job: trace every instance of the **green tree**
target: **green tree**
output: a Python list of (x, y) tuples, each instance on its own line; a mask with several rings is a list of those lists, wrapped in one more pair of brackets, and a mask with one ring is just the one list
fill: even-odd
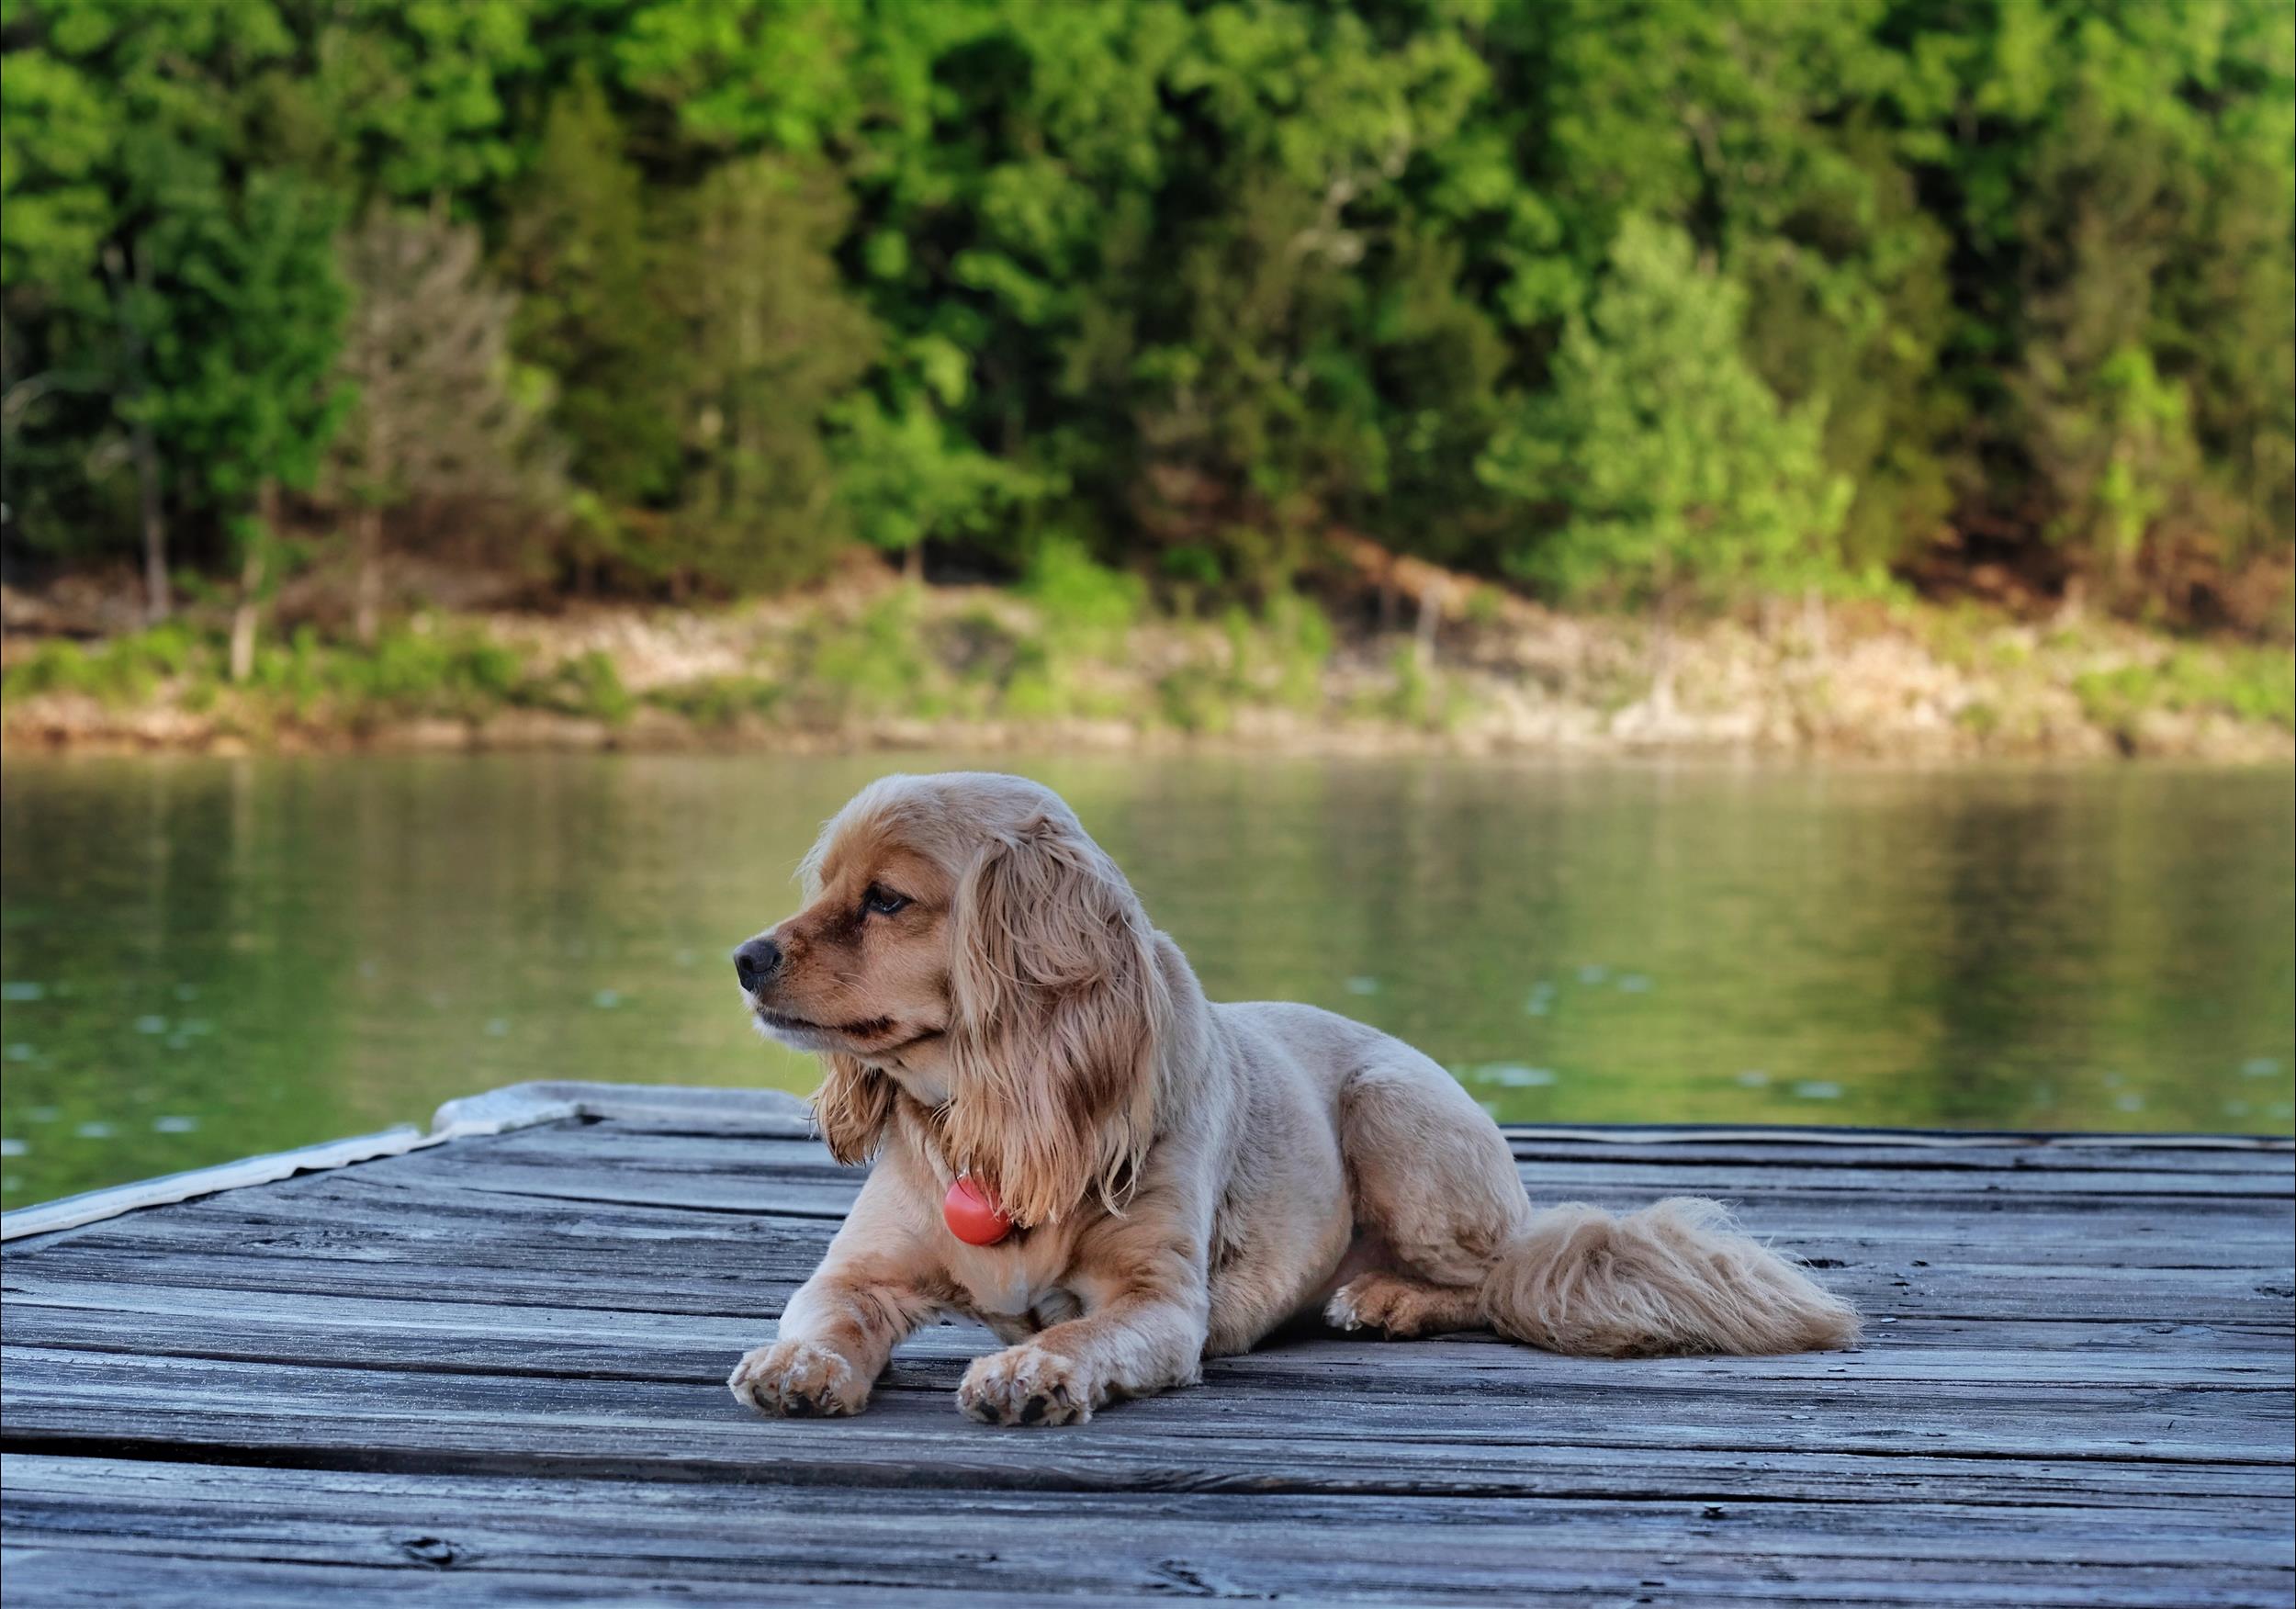
[[(0, 491), (8, 556), (142, 551), (155, 613), (173, 561), (218, 559), (242, 495), (162, 432), (215, 388), (169, 343), (233, 350), (179, 220), (224, 236), (253, 229), (259, 186), (320, 198), (340, 217), (405, 203), (478, 231), (519, 302), (512, 350), (549, 384), (548, 429), (566, 446), (571, 522), (536, 536), (545, 561), (628, 587), (767, 587), (809, 572), (847, 535), (914, 557), (928, 542), (1011, 574), (1051, 533), (1073, 534), (1099, 559), (1248, 596), (1278, 587), (1340, 533), (1589, 598), (1766, 586), (1891, 565), (1927, 580), (2003, 565), (2039, 587), (2093, 573), (2123, 608), (2234, 592), (2296, 548), (2296, 15), (2286, 0), (1251, 0), (1201, 7), (1165, 0), (7, 0), (0, 118)], [(1679, 397), (1616, 400), (1672, 373), (1610, 314), (1680, 292), (1660, 322), (1692, 336)], [(817, 325), (817, 351), (776, 344), (785, 315)], [(1610, 467), (1563, 463), (1554, 443), (1597, 446)]]
[[(2224, 529), (2228, 557), (2248, 546), (2257, 519), (2284, 523), (2286, 502), (2233, 466), (2273, 461), (2296, 399), (2296, 319), (2283, 313), (2296, 219), (2296, 82), (2290, 66), (2296, 20), (2279, 0), (2238, 0), (2196, 10), (2096, 0), (2029, 0), (1976, 13), (1903, 0), (1892, 20), (1907, 64), (1890, 83), (1885, 102), (1930, 209), (1953, 235), (1955, 321), (1943, 361), (1960, 405), (1956, 523), (2036, 577), (2090, 571), (2133, 603), (2132, 570), (2155, 536), (2200, 525)], [(2279, 523), (2275, 542), (2296, 538), (2296, 524)]]
[(629, 552), (628, 518), (633, 511), (658, 505), (674, 491), (681, 456), (675, 369), (682, 353), (658, 271), (663, 256), (646, 203), (642, 175), (624, 153), (621, 127), (598, 84), (585, 75), (552, 98), (535, 163), (511, 198), (501, 264), (521, 298), (512, 335), (515, 352), (551, 375), (555, 388), (548, 424), (566, 444), (576, 482), (593, 495), (576, 560), (584, 569)]
[(1652, 600), (1662, 607), (1684, 591), (1726, 595), (1755, 588), (1802, 585), (1829, 572), (1850, 490), (1822, 462), (1823, 417), (1814, 406), (1787, 410), (1749, 365), (1742, 350), (1744, 291), (1704, 264), (1683, 232), (1632, 216), (1622, 224), (1607, 277), (1587, 314), (1570, 319), (1553, 365), (1553, 384), (1499, 433), (1481, 466), (1491, 484), (1550, 518), (1525, 523), (1509, 566), (1569, 597)]
[(332, 480), (353, 506), (356, 568), (355, 625), (361, 643), (375, 642), (383, 602), (386, 517), (412, 504), (540, 504), (550, 495), (553, 467), (545, 457), (529, 385), (522, 385), (507, 349), (516, 299), (487, 273), (475, 228), (377, 204), (339, 244), (343, 273), (355, 302), (340, 356), (340, 375), (354, 402), (332, 456)]
[(163, 216), (141, 242), (155, 268), (154, 279), (139, 286), (129, 316), (146, 328), (152, 384), (136, 410), (180, 483), (219, 520), (240, 559), (241, 581), (231, 632), (231, 671), (236, 681), (250, 673), (262, 608), (280, 578), (284, 555), (278, 494), (310, 488), (348, 399), (334, 380), (347, 298), (336, 270), (333, 242), (341, 218), (332, 200), (289, 175), (257, 174), (238, 195), (211, 197), (215, 206), (183, 206)]
[(2120, 119), (2092, 96), (2083, 96), (2041, 144), (2018, 226), (2025, 244), (2020, 361), (2009, 378), (2014, 431), (2033, 470), (2051, 539), (2066, 544), (2116, 591), (2125, 583), (2144, 539), (2157, 519), (2188, 492), (2193, 466), (2182, 388), (2158, 373), (2148, 345), (2155, 281), (2175, 247), (2187, 171), (2158, 142)]
[[(148, 614), (158, 619), (170, 608), (168, 507), (200, 512), (243, 496), (194, 445), (213, 399), (228, 387), (233, 332), (206, 324), (232, 255), (317, 200), (284, 179), (247, 171), (245, 123), (254, 89), (290, 54), (292, 40), (269, 0), (195, 0), (167, 7), (120, 6), (99, 0), (60, 0), (9, 10), (6, 94), (0, 100), (0, 191), (9, 220), (0, 258), (8, 317), (6, 434), (59, 479), (83, 483), (25, 500), (36, 514), (87, 513), (105, 463), (125, 462), (133, 473)], [(88, 538), (63, 531), (37, 541), (69, 549)], [(57, 437), (83, 450), (52, 452)]]
[(530, 29), (536, 8), (517, 0), (459, 0), (450, 5), (416, 4), (407, 0), (279, 0), (283, 22), (297, 41), (298, 69), (291, 85), (278, 84), (264, 112), (276, 152), (361, 208), (377, 197), (471, 208), (516, 172), (518, 135), (511, 99), (536, 63)]
[(840, 501), (858, 535), (880, 550), (902, 556), (911, 579), (921, 579), (925, 543), (929, 539), (965, 543), (992, 551), (1009, 547), (1014, 533), (1026, 528), (1029, 511), (1059, 489), (1057, 476), (1026, 463), (985, 453), (951, 421), (969, 395), (969, 369), (961, 352), (929, 335), (916, 343), (909, 361), (888, 364), (878, 388), (856, 392), (832, 407), (831, 451), (836, 462)]
[(817, 169), (762, 156), (719, 168), (695, 190), (681, 211), (680, 258), (666, 275), (682, 326), (681, 384), (689, 462), (665, 541), (645, 562), (681, 588), (690, 580), (735, 591), (791, 584), (817, 575), (850, 536), (823, 434), (828, 414), (875, 357), (878, 334), (867, 313), (842, 289), (829, 251), (843, 232), (848, 204), (832, 178)]

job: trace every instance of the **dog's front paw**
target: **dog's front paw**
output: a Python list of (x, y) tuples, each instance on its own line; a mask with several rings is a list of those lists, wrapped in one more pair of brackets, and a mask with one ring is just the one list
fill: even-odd
[(835, 1350), (811, 1342), (790, 1338), (746, 1354), (729, 1376), (728, 1386), (737, 1400), (763, 1412), (782, 1416), (840, 1416), (859, 1413), (866, 1403), (871, 1382), (861, 1379), (849, 1361)]
[(1020, 1345), (973, 1362), (958, 1390), (960, 1410), (975, 1420), (991, 1424), (1059, 1424), (1086, 1423), (1091, 1416), (1094, 1392), (1077, 1364), (1032, 1344)]

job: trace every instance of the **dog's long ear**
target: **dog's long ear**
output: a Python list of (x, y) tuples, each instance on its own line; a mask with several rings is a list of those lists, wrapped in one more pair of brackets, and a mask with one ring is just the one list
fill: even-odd
[(822, 1057), (827, 1070), (824, 1082), (813, 1097), (814, 1121), (835, 1159), (850, 1166), (871, 1159), (879, 1149), (894, 1107), (894, 1089), (888, 1077), (869, 1068), (856, 1058), (841, 1052), (827, 1052)]
[[(894, 1108), (895, 1091), (891, 1080), (847, 1053), (822, 1052), (825, 1079), (812, 1097), (814, 1123), (833, 1156), (840, 1163), (851, 1166), (872, 1159), (880, 1148)], [(837, 837), (838, 821), (826, 823), (801, 863), (798, 877), (805, 902), (809, 906), (821, 895), (821, 867)]]
[(941, 1114), (943, 1142), (951, 1159), (985, 1176), (1005, 1210), (1023, 1226), (1057, 1220), (1094, 1191), (1113, 1210), (1130, 1188), (1154, 1135), (1161, 1046), (1172, 1007), (1145, 914), (1120, 871), (1072, 822), (1041, 816), (993, 840), (965, 871), (952, 911), (952, 1099)]

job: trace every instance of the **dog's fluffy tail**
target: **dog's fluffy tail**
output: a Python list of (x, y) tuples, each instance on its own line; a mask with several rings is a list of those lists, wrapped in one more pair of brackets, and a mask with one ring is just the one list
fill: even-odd
[(1858, 1341), (1861, 1322), (1854, 1310), (1782, 1256), (1748, 1235), (1718, 1202), (1675, 1197), (1622, 1217), (1582, 1204), (1565, 1204), (1536, 1211), (1525, 1232), (1505, 1248), (1483, 1286), (1481, 1299), (1488, 1322), (1503, 1334), (1561, 1354), (1608, 1356), (1691, 1354), (1766, 1355), (1845, 1347)]

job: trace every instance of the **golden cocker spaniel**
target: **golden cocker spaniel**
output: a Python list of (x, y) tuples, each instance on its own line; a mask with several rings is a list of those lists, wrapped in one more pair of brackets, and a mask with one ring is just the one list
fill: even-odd
[(1673, 1198), (1623, 1217), (1578, 1204), (1532, 1210), (1501, 1131), (1458, 1083), (1418, 1051), (1366, 1026), (1301, 1004), (1210, 1002), (1176, 944), (1153, 928), (1125, 877), (1055, 793), (1016, 776), (953, 773), (888, 777), (864, 789), (827, 826), (805, 866), (805, 907), (735, 952), (744, 999), (763, 1033), (823, 1059), (816, 1121), (838, 1160), (877, 1161), (818, 1269), (789, 1300), (775, 1341), (743, 1356), (728, 1381), (737, 1399), (769, 1413), (858, 1413), (900, 1339), (942, 1311), (977, 1316), (1007, 1345), (971, 1365), (957, 1393), (966, 1414), (996, 1424), (1081, 1423), (1109, 1401), (1197, 1381), (1204, 1357), (1243, 1352), (1296, 1315), (1407, 1337), (1476, 1326), (1569, 1354), (1768, 1353), (1845, 1346), (1858, 1336), (1855, 1312), (1704, 1199)]

